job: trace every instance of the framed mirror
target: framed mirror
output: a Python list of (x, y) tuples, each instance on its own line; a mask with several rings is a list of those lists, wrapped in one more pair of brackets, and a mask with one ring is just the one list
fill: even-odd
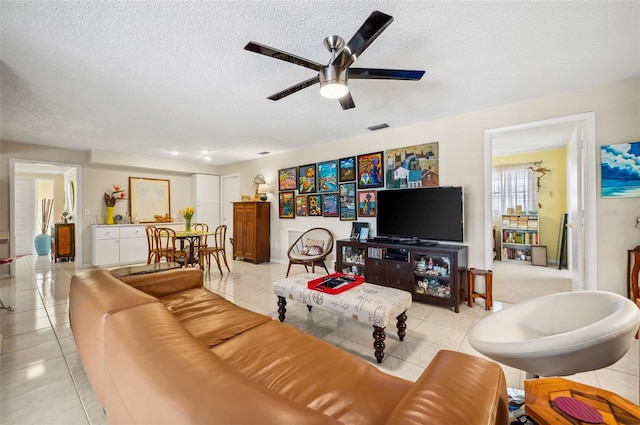
[(266, 182), (264, 176), (261, 174), (259, 174), (254, 177), (254, 200), (258, 200), (259, 196), (258, 190), (260, 184), (265, 184)]
[(68, 183), (67, 192), (67, 208), (70, 215), (75, 211), (75, 185), (74, 181), (70, 180)]

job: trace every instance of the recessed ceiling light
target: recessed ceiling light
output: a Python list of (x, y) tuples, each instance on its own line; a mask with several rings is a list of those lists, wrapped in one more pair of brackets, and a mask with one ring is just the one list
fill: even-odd
[(205, 156), (204, 158), (206, 161), (210, 161), (211, 159), (211, 157), (210, 156)]
[(172, 155), (177, 155), (180, 153), (177, 151), (173, 150), (168, 152)]
[(199, 152), (203, 155), (207, 155), (209, 153), (208, 150), (204, 149)]

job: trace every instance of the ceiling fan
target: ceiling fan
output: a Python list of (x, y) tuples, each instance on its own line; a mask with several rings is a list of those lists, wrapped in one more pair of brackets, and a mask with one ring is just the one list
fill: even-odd
[(305, 67), (318, 72), (316, 76), (272, 95), (267, 98), (276, 101), (317, 83), (320, 83), (320, 92), (325, 97), (338, 99), (343, 109), (351, 109), (355, 106), (347, 85), (348, 79), (368, 79), (409, 80), (416, 81), (421, 79), (426, 71), (365, 68), (349, 68), (364, 51), (393, 21), (392, 17), (381, 12), (374, 11), (346, 45), (342, 38), (336, 35), (325, 38), (324, 45), (331, 53), (331, 59), (328, 65), (323, 65), (295, 55), (250, 41), (245, 47), (246, 50)]

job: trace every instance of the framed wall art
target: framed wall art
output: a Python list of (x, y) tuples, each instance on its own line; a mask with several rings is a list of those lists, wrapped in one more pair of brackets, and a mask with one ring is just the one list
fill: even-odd
[(279, 191), (296, 190), (297, 188), (297, 167), (287, 168), (278, 170)]
[(344, 182), (355, 181), (356, 177), (356, 173), (355, 168), (356, 160), (355, 156), (351, 156), (353, 157), (348, 157), (339, 159), (338, 166), (339, 182)]
[(316, 164), (307, 164), (309, 165), (298, 166), (298, 192), (301, 194), (313, 193), (317, 192), (316, 187)]
[(295, 208), (294, 191), (285, 191), (279, 193), (279, 218), (295, 218)]
[(307, 196), (309, 195), (297, 195), (295, 198), (296, 208), (295, 212), (296, 216), (308, 216), (308, 203)]
[(365, 191), (358, 191), (358, 217), (375, 217), (376, 215), (377, 205), (376, 207), (377, 192), (373, 190), (369, 190)]
[(338, 194), (333, 193), (331, 194), (322, 194), (322, 217), (339, 217), (339, 207)]
[(356, 182), (349, 182), (347, 183), (340, 183), (339, 188), (339, 204), (340, 212), (339, 214), (340, 220), (349, 221), (356, 220)]
[(437, 142), (409, 146), (387, 150), (385, 152), (386, 164), (385, 168), (386, 172), (385, 178), (386, 182), (386, 189), (405, 188), (434, 187), (439, 186), (438, 143)]
[(640, 142), (632, 142), (613, 145), (609, 145), (601, 146), (601, 198), (628, 197), (640, 197)]
[(384, 177), (382, 168), (383, 164), (383, 152), (379, 152), (362, 155), (357, 155), (357, 167), (358, 189), (375, 188), (380, 188), (384, 187)]
[(157, 222), (155, 216), (169, 217), (171, 211), (170, 204), (170, 180), (133, 177), (129, 177), (129, 196), (131, 217), (141, 223), (148, 223)]
[(336, 159), (331, 161), (319, 162), (317, 165), (317, 176), (318, 192), (336, 192), (338, 189), (338, 163)]
[(322, 216), (322, 195), (307, 195), (308, 215), (311, 216)]

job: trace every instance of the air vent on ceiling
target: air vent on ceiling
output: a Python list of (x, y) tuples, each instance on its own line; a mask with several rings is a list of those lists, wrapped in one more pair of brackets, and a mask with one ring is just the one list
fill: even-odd
[(267, 155), (271, 153), (267, 151), (262, 151), (264, 152), (260, 152), (257, 154), (262, 155)]
[(388, 124), (384, 123), (376, 125), (367, 128), (372, 131), (376, 131), (381, 129), (388, 128), (389, 126)]

